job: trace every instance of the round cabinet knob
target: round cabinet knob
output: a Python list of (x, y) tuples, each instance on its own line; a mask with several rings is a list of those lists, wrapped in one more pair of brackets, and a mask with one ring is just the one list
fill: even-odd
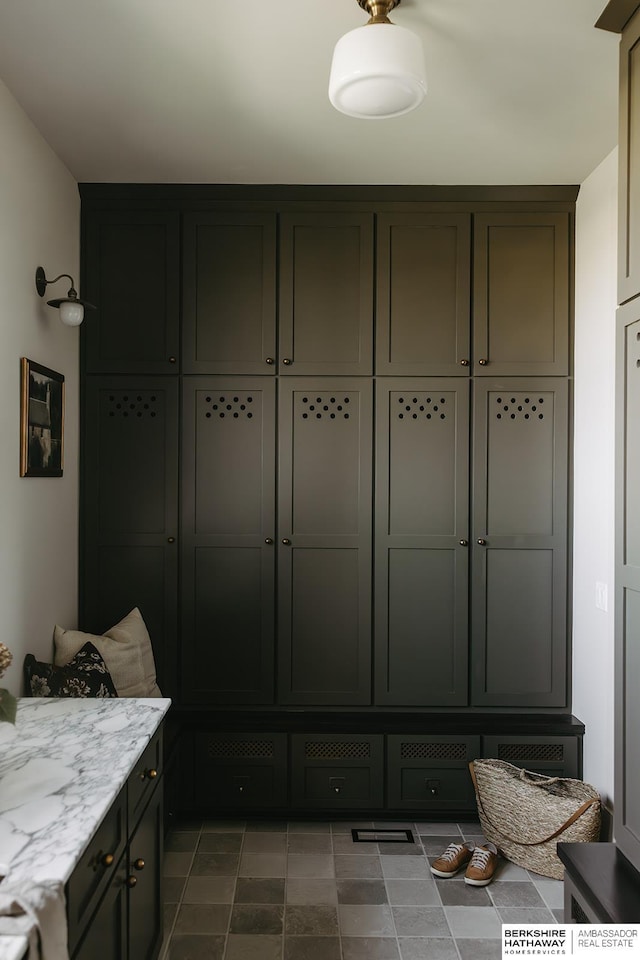
[(158, 771), (154, 768), (152, 768), (145, 772), (146, 777), (150, 780), (153, 780), (157, 778), (158, 775)]
[(177, 358), (175, 356), (171, 356), (168, 358), (170, 363), (174, 364), (177, 362)]
[(143, 870), (145, 866), (145, 862), (143, 858), (139, 858), (134, 861), (133, 866), (135, 870), (139, 871)]
[(293, 361), (292, 360), (291, 358), (283, 358), (283, 364), (289, 366), (287, 365), (291, 365)]
[(265, 542), (266, 545), (272, 545), (274, 541), (273, 542), (273, 538), (269, 537), (267, 537), (264, 542)]
[(167, 540), (168, 543), (171, 544), (175, 543), (175, 537), (168, 537)]
[(113, 854), (107, 853), (109, 854), (104, 854), (101, 858), (101, 864), (105, 867), (109, 867), (113, 864), (115, 859)]
[(131, 889), (135, 887), (136, 886), (138, 881), (136, 876), (131, 875), (129, 876), (128, 876), (125, 882), (127, 887)]
[(282, 542), (283, 545), (289, 545), (291, 544), (291, 540), (287, 538), (283, 538), (281, 542)]
[(460, 365), (465, 366), (469, 366), (470, 360), (465, 358), (460, 360)]
[(458, 544), (465, 547), (468, 546), (468, 540), (464, 539), (460, 539)]
[(274, 363), (274, 358), (270, 357), (267, 357), (265, 361), (268, 365), (273, 365)]
[(477, 544), (483, 546), (485, 546), (487, 543), (486, 539), (480, 538), (477, 539)]
[(480, 358), (478, 361), (479, 365), (484, 366), (485, 366), (488, 364), (488, 360), (485, 358)]

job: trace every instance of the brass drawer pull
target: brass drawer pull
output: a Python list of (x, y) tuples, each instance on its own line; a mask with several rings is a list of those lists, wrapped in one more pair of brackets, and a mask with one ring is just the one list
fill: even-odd
[(145, 863), (144, 859), (140, 858), (138, 858), (133, 863), (134, 870), (141, 871), (145, 868)]
[(136, 877), (132, 875), (128, 876), (125, 882), (127, 887), (131, 889), (135, 887), (136, 886), (138, 881)]
[(113, 865), (115, 859), (114, 855), (110, 853), (106, 853), (100, 858), (100, 862), (103, 866), (107, 868)]
[(144, 771), (140, 775), (140, 779), (143, 780), (147, 779), (152, 780), (156, 779), (158, 775), (157, 769), (152, 768)]

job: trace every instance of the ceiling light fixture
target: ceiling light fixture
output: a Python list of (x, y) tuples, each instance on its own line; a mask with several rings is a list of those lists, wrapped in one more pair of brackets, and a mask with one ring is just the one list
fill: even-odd
[(69, 274), (62, 274), (51, 280), (47, 280), (44, 269), (40, 266), (36, 269), (35, 280), (36, 288), (40, 297), (44, 297), (47, 286), (65, 277), (71, 281), (71, 286), (66, 297), (47, 301), (48, 305), (59, 308), (61, 321), (67, 326), (77, 326), (82, 323), (84, 316), (84, 308), (96, 309), (94, 305), (78, 298), (73, 279)]
[(390, 21), (387, 15), (401, 0), (356, 0), (371, 15), (368, 23), (347, 33), (338, 40), (334, 51), (329, 86), (329, 99), (337, 110), (351, 117), (370, 119), (382, 119), (405, 114), (417, 107), (423, 100), (427, 89), (422, 42), (415, 33)]

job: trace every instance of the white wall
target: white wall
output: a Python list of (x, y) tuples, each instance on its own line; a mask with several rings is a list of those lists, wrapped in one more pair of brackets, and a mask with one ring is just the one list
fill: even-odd
[[(11, 649), (15, 660), (0, 683), (15, 693), (22, 693), (22, 662), (27, 651), (51, 661), (53, 624), (75, 626), (77, 604), (78, 480), (78, 330), (62, 326), (57, 311), (47, 306), (35, 291), (34, 272), (41, 264), (50, 278), (67, 271), (78, 284), (79, 246), (79, 197), (75, 180), (39, 134), (5, 86), (0, 81), (0, 127), (3, 139), (0, 154), (0, 436), (3, 440), (0, 461), (0, 617), (2, 624), (0, 639)], [(24, 356), (65, 375), (66, 399), (64, 474), (62, 478), (19, 478), (20, 358)], [(48, 288), (48, 298), (67, 294), (66, 280)]]
[[(574, 516), (573, 713), (585, 723), (584, 758), (584, 779), (597, 788), (610, 808), (613, 794), (614, 708), (613, 678), (614, 664), (614, 401), (617, 215), (617, 150), (613, 151), (591, 174), (581, 186), (577, 202), (576, 225)], [(607, 584), (609, 605), (606, 611), (596, 607), (596, 582)]]

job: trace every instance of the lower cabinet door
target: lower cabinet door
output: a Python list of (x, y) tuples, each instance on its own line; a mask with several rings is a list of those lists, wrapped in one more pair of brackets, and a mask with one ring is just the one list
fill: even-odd
[(128, 960), (155, 960), (161, 947), (163, 936), (162, 860), (163, 854), (163, 790), (157, 787), (130, 840), (126, 882), (128, 893)]
[(285, 806), (287, 801), (287, 736), (281, 733), (267, 734), (250, 732), (239, 734), (202, 731), (195, 734), (195, 786), (196, 806), (200, 808), (222, 810), (272, 808)]
[(88, 927), (86, 934), (73, 954), (73, 960), (124, 960), (127, 956), (127, 888), (126, 884), (127, 870), (127, 859), (125, 853), (113, 875), (99, 906)]
[(388, 784), (387, 801), (390, 808), (417, 808), (424, 809), (445, 808), (460, 810), (475, 810), (475, 797), (468, 765), (480, 752), (480, 736), (420, 735), (388, 735), (387, 740), (387, 768)]
[(488, 735), (482, 738), (482, 757), (498, 759), (543, 775), (576, 778), (582, 778), (581, 741), (574, 737), (542, 735), (537, 736)]
[(292, 738), (292, 803), (293, 807), (327, 809), (346, 809), (382, 807), (384, 798), (383, 769), (384, 764), (383, 739), (382, 735), (356, 734), (295, 734)]

